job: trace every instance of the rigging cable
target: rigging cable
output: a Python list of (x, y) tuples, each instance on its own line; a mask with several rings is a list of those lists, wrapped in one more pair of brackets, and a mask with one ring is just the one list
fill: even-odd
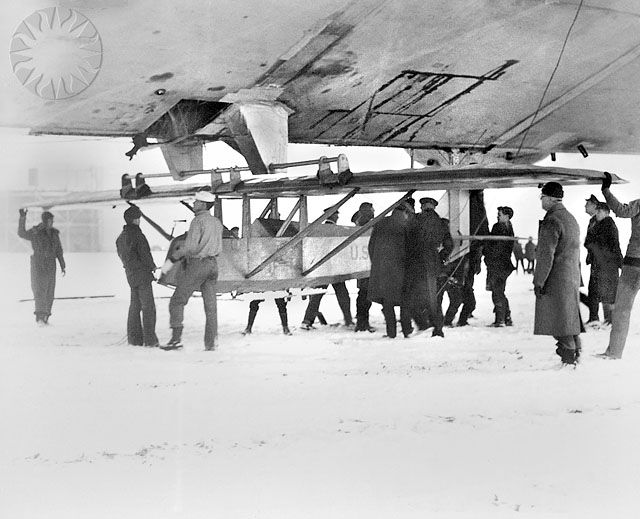
[(523, 146), (529, 130), (535, 123), (538, 114), (542, 106), (545, 97), (552, 81), (558, 68), (566, 47), (570, 35), (583, 5), (584, 0), (580, 0), (579, 4), (572, 22), (567, 32), (555, 66), (551, 74), (543, 93), (537, 108), (530, 123), (525, 130), (516, 154), (516, 157), (518, 157)]

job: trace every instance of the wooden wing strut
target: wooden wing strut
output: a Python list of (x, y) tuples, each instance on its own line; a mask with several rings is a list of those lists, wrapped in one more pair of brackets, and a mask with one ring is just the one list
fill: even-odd
[(302, 276), (306, 276), (312, 272), (340, 252), (384, 217), (396, 208), (415, 192), (415, 190), (410, 190), (397, 201), (393, 204), (384, 210), (377, 216), (362, 226), (357, 228), (354, 232), (338, 245), (306, 270), (302, 272)]

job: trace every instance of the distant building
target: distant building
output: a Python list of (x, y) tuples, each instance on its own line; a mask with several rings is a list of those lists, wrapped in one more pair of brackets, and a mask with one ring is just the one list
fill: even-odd
[[(55, 215), (54, 226), (60, 230), (60, 236), (64, 250), (68, 252), (95, 252), (104, 250), (102, 243), (102, 229), (103, 211), (89, 208), (83, 208), (67, 210), (56, 210), (55, 208), (51, 210)], [(18, 190), (14, 191), (0, 191), (0, 252), (26, 252), (31, 250), (30, 244), (17, 236), (18, 214), (19, 208), (26, 204), (43, 199), (63, 195), (67, 192), (59, 191)], [(29, 211), (27, 219), (27, 228), (39, 224), (42, 210), (35, 208)]]

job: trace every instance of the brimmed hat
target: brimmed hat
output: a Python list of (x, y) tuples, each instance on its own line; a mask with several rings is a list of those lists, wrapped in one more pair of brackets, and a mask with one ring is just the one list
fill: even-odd
[(133, 220), (140, 218), (142, 214), (140, 209), (136, 206), (132, 206), (130, 207), (124, 211), (124, 220), (128, 223), (129, 223), (133, 222)]
[(542, 194), (553, 198), (562, 199), (564, 195), (563, 187), (557, 182), (548, 182), (542, 186)]
[(428, 197), (424, 197), (419, 200), (419, 201), (421, 205), (424, 204), (428, 203), (433, 205), (435, 208), (438, 204), (438, 200), (437, 202), (434, 198)]
[(510, 218), (512, 218), (514, 214), (514, 212), (512, 208), (507, 206), (501, 206), (499, 207), (498, 208), (498, 212), (499, 211), (506, 215)]
[(202, 190), (203, 191), (198, 191), (195, 196), (195, 200), (202, 201), (202, 202), (211, 203), (215, 202), (215, 197), (211, 192)]
[(591, 202), (597, 205), (600, 203), (602, 203), (594, 196), (596, 195), (591, 194), (589, 198), (585, 199), (586, 202)]

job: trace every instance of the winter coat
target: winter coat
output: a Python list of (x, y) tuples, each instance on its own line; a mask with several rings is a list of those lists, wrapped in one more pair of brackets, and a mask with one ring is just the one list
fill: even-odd
[(428, 279), (434, 281), (444, 273), (444, 263), (449, 256), (453, 248), (453, 243), (447, 222), (443, 219), (433, 210), (427, 210), (417, 215), (410, 221), (408, 229), (407, 268), (405, 279), (405, 300), (417, 305), (426, 292)]
[(19, 217), (18, 235), (22, 238), (30, 241), (33, 249), (32, 263), (39, 269), (53, 266), (55, 273), (55, 260), (57, 259), (62, 270), (65, 270), (65, 261), (63, 255), (63, 251), (58, 230), (54, 228), (48, 228), (42, 223), (26, 230), (26, 216)]
[(583, 330), (579, 312), (580, 260), (580, 230), (577, 221), (567, 210), (562, 203), (558, 202), (550, 208), (539, 225), (537, 257), (533, 280), (534, 287), (542, 288), (542, 296), (536, 297), (535, 310), (534, 334), (558, 336), (578, 335)]
[(535, 260), (536, 256), (536, 246), (532, 241), (528, 241), (525, 245), (524, 250), (525, 248), (525, 258), (528, 260)]
[(415, 216), (409, 224), (409, 262), (412, 267), (425, 268), (437, 275), (441, 272), (443, 263), (449, 256), (453, 248), (453, 241), (447, 223), (433, 210), (427, 210)]
[(374, 225), (368, 247), (371, 264), (368, 291), (368, 297), (371, 301), (379, 303), (385, 302), (394, 305), (400, 305), (403, 301), (403, 289), (406, 265), (406, 255), (408, 223), (402, 211), (394, 211), (391, 216), (384, 218)]
[(525, 256), (521, 245), (518, 241), (514, 241), (513, 246), (513, 253), (517, 262), (523, 260)]
[(145, 283), (151, 283), (154, 278), (153, 273), (156, 267), (152, 256), (148, 242), (138, 225), (132, 224), (126, 224), (116, 241), (117, 253), (121, 260), (126, 273), (127, 280), (131, 288), (139, 286)]
[(619, 272), (623, 259), (620, 246), (617, 226), (611, 217), (606, 217), (600, 221), (596, 221), (587, 234), (585, 245), (589, 252), (591, 267), (591, 275), (590, 286), (595, 289), (594, 297), (598, 300), (607, 303), (614, 303), (616, 295)]
[(590, 265), (592, 261), (592, 254), (588, 247), (588, 243), (593, 239), (592, 235), (594, 226), (597, 221), (595, 215), (589, 219), (584, 245), (587, 249), (586, 264)]
[[(501, 240), (487, 240), (484, 247), (485, 263), (487, 267), (487, 288), (491, 289), (494, 280), (506, 280), (515, 268), (511, 261), (511, 257), (513, 249), (513, 241)], [(495, 236), (506, 236), (513, 237), (514, 233), (511, 223), (505, 223), (497, 222), (492, 229), (490, 235)]]

